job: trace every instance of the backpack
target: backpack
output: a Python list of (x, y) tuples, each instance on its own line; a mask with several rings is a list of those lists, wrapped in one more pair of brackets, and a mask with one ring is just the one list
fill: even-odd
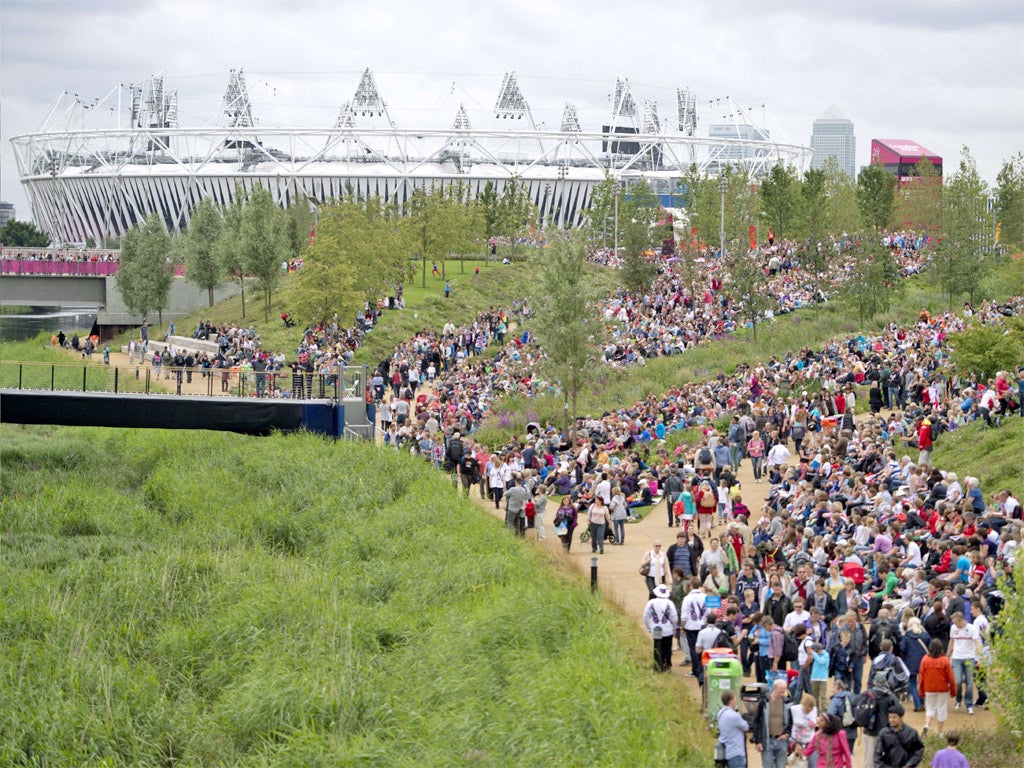
[(718, 636), (716, 638), (714, 647), (719, 648), (734, 648), (732, 640), (726, 631), (720, 629)]
[(909, 680), (910, 675), (909, 670), (903, 660), (894, 656), (894, 663), (887, 670), (887, 681), (891, 689), (897, 690)]
[(698, 455), (698, 463), (702, 465), (708, 464), (712, 464), (712, 453), (707, 447), (703, 447), (700, 451)]
[(878, 703), (874, 694), (870, 690), (866, 690), (861, 693), (849, 696), (852, 715), (853, 723), (859, 727), (873, 729), (877, 719), (877, 711)]
[(784, 636), (780, 660), (784, 662), (794, 662), (798, 660), (799, 654), (799, 644), (795, 636), (789, 633), (784, 631), (782, 636)]

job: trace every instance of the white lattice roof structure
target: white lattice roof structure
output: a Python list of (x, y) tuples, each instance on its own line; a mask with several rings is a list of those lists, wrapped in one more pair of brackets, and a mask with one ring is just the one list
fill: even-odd
[(646, 181), (659, 193), (671, 193), (693, 163), (701, 170), (718, 167), (725, 148), (744, 160), (740, 170), (755, 178), (780, 161), (803, 170), (812, 154), (809, 147), (772, 140), (740, 138), (711, 139), (695, 136), (697, 119), (693, 92), (678, 89), (677, 121), (660, 120), (655, 102), (634, 96), (629, 80), (617, 79), (608, 120), (597, 127), (583, 126), (575, 106), (566, 103), (558, 128), (535, 123), (516, 73), (505, 74), (494, 108), (475, 111), (472, 120), (461, 102), (448, 113), (446, 126), (396, 125), (371, 71), (365, 69), (353, 96), (326, 125), (309, 127), (275, 126), (262, 122), (254, 107), (241, 69), (231, 71), (220, 114), (201, 126), (181, 127), (176, 91), (165, 91), (162, 76), (131, 87), (131, 120), (118, 120), (119, 126), (67, 128), (72, 121), (53, 119), (60, 111), (56, 104), (40, 130), (12, 138), (18, 168), (37, 222), (58, 243), (120, 235), (151, 212), (158, 212), (171, 230), (184, 228), (199, 200), (209, 197), (219, 204), (231, 204), (237, 186), (267, 188), (281, 206), (300, 201), (322, 202), (348, 195), (381, 196), (402, 206), (416, 189), (458, 185), (470, 195), (480, 195), (489, 184), (499, 193), (513, 180), (523, 184), (546, 225), (574, 226), (584, 218), (593, 188), (609, 175), (625, 185)]

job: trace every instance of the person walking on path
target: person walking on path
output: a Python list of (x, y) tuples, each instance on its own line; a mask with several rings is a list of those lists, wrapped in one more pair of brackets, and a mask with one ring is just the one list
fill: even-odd
[(658, 539), (652, 542), (652, 549), (645, 553), (641, 567), (647, 566), (646, 573), (644, 574), (650, 597), (654, 596), (654, 589), (658, 584), (665, 583), (671, 584), (671, 576), (666, 555), (661, 549), (662, 545)]
[(671, 467), (669, 471), (669, 475), (664, 484), (664, 495), (667, 507), (668, 523), (668, 527), (673, 527), (680, 523), (675, 517), (674, 506), (683, 490), (684, 485), (683, 480), (680, 476), (676, 467)]
[(762, 755), (762, 768), (785, 768), (788, 754), (791, 723), (788, 688), (784, 679), (775, 679), (768, 694), (761, 693), (753, 724), (752, 740), (757, 750)]
[(831, 768), (853, 768), (853, 762), (852, 753), (845, 732), (842, 728), (841, 720), (836, 716), (824, 712), (820, 712), (817, 719), (817, 730), (802, 753), (806, 756), (816, 756), (817, 764)]
[(565, 496), (557, 510), (554, 521), (556, 534), (560, 538), (564, 552), (569, 553), (571, 549), (572, 540), (578, 521), (578, 513), (569, 496)]
[(902, 722), (905, 711), (902, 705), (898, 703), (888, 710), (888, 725), (880, 733), (875, 747), (874, 758), (875, 768), (917, 768), (923, 759), (924, 745), (916, 730)]
[(691, 668), (690, 675), (700, 680), (702, 671), (702, 661), (696, 650), (696, 640), (700, 630), (704, 627), (706, 611), (706, 596), (702, 588), (699, 576), (695, 576), (690, 579), (690, 590), (683, 599), (681, 611), (681, 621), (686, 637)]
[(747, 768), (747, 755), (745, 734), (751, 727), (747, 721), (735, 708), (735, 694), (728, 689), (721, 692), (721, 700), (722, 706), (717, 715), (719, 735), (718, 741), (725, 746), (725, 756), (728, 768)]
[(950, 660), (943, 653), (944, 649), (941, 639), (932, 639), (929, 645), (927, 655), (921, 659), (917, 675), (917, 685), (918, 695), (923, 698), (925, 709), (925, 722), (922, 734), (928, 734), (933, 716), (937, 719), (939, 735), (942, 735), (945, 722), (948, 717), (948, 707), (950, 698), (956, 696), (957, 688), (956, 680)]
[(647, 603), (644, 610), (644, 626), (653, 638), (654, 648), (654, 662), (656, 671), (662, 672), (669, 671), (672, 665), (671, 659), (673, 642), (678, 624), (678, 613), (675, 605), (670, 598), (670, 590), (665, 584), (659, 584), (654, 590), (654, 595)]
[(980, 651), (982, 646), (978, 627), (967, 622), (963, 613), (958, 611), (951, 616), (953, 624), (950, 630), (950, 638), (948, 652), (951, 660), (956, 682), (956, 700), (955, 709), (960, 710), (962, 700), (968, 715), (974, 715), (974, 675)]
[(512, 530), (521, 538), (525, 538), (525, 507), (530, 498), (529, 492), (523, 487), (521, 479), (517, 475), (512, 482), (512, 487), (505, 493), (505, 518), (506, 526)]
[(602, 496), (596, 495), (587, 513), (587, 519), (592, 553), (604, 554), (605, 533), (611, 522), (610, 510)]

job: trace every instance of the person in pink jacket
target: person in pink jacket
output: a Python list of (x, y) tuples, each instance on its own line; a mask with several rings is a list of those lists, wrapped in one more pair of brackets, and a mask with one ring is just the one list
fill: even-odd
[(836, 716), (823, 713), (818, 715), (817, 722), (817, 729), (808, 744), (803, 750), (803, 755), (807, 756), (817, 754), (817, 768), (853, 768), (852, 755), (847, 738), (840, 719)]

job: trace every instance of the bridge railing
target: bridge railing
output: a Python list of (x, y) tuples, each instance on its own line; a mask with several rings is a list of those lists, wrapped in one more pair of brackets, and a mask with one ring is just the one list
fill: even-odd
[[(66, 260), (48, 260), (9, 258), (5, 257), (0, 262), (0, 273), (5, 275), (42, 276), (112, 276), (118, 272), (120, 264), (116, 261)], [(184, 264), (174, 264), (174, 272), (176, 276), (184, 276)]]
[(4, 275), (59, 276), (107, 276), (116, 274), (119, 267), (119, 262), (83, 261), (55, 261), (3, 258), (0, 269)]
[[(294, 373), (288, 369), (272, 372), (259, 372), (243, 368), (210, 368), (139, 365), (115, 366), (90, 362), (82, 365), (33, 362), (0, 361), (0, 388), (24, 390), (69, 391), (108, 393), (138, 393), (150, 395), (173, 394), (206, 397), (232, 396), (261, 398), (340, 399), (353, 398), (365, 401), (366, 372), (363, 366), (346, 367), (339, 375), (316, 373)], [(93, 352), (96, 358), (103, 357), (101, 352)]]

